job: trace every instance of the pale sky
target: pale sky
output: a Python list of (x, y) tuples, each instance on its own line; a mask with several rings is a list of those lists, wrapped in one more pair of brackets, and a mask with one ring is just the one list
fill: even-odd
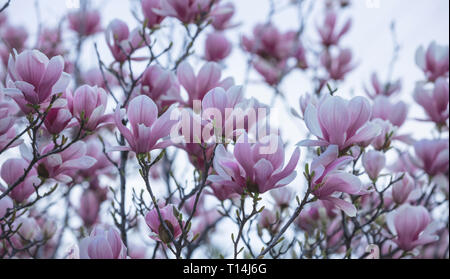
[[(449, 45), (449, 0), (379, 0), (379, 7), (371, 7), (366, 0), (352, 0), (352, 6), (343, 13), (343, 19), (350, 17), (354, 20), (352, 28), (341, 44), (352, 49), (358, 66), (348, 77), (346, 83), (341, 86), (339, 93), (344, 96), (357, 95), (364, 95), (363, 84), (369, 84), (371, 72), (376, 71), (384, 81), (393, 51), (393, 46), (390, 28), (392, 20), (396, 22), (396, 32), (401, 51), (393, 75), (394, 79), (401, 78), (403, 83), (402, 94), (396, 98), (412, 103), (412, 93), (416, 81), (423, 79), (423, 74), (415, 64), (414, 58), (416, 49), (421, 45), (427, 47), (432, 40), (444, 45)], [(240, 34), (249, 34), (255, 24), (265, 22), (269, 11), (269, 0), (228, 0), (235, 4), (238, 10), (234, 20), (242, 25), (227, 32), (228, 38), (232, 39), (235, 46), (239, 43)], [(296, 143), (304, 138), (306, 128), (302, 122), (294, 118), (285, 110), (285, 106), (278, 102), (274, 111), (272, 121), (282, 123), (283, 138), (289, 142), (287, 158), (289, 157)], [(109, 0), (92, 0), (92, 6), (102, 11), (102, 23), (104, 27), (114, 18), (125, 20), (133, 28), (138, 26), (130, 11), (131, 3), (137, 1)], [(33, 0), (12, 0), (8, 10), (9, 20), (16, 24), (25, 25), (32, 35), (37, 31), (37, 17)], [(301, 95), (311, 90), (311, 83), (303, 72), (297, 71), (283, 82), (281, 89), (287, 97), (289, 104), (298, 110), (298, 100)], [(45, 26), (55, 26), (68, 11), (65, 0), (39, 0), (40, 16)], [(225, 76), (232, 75), (238, 84), (243, 84), (246, 68), (246, 58), (237, 47), (226, 63)], [(323, 1), (313, 0), (317, 2), (313, 11), (308, 17), (306, 36), (311, 43), (316, 43), (315, 25), (322, 22)], [(295, 8), (278, 13), (273, 21), (282, 30), (298, 29), (298, 18)], [(270, 102), (273, 91), (264, 84), (252, 82), (247, 88), (246, 97), (255, 97), (266, 104)], [(97, 65), (92, 46), (94, 40), (99, 43), (102, 55), (106, 60), (110, 59), (109, 52), (105, 46), (103, 34), (88, 42), (84, 59), (89, 68)], [(411, 132), (416, 138), (430, 137), (425, 131), (432, 130), (430, 125), (411, 120), (401, 131), (405, 133)], [(409, 118), (419, 118), (423, 116), (421, 108), (414, 104), (411, 108)], [(200, 39), (196, 49), (202, 54), (204, 37)], [(259, 75), (254, 73), (250, 77), (251, 81), (260, 80)], [(274, 0), (281, 6), (287, 1)], [(299, 169), (303, 167), (303, 162), (299, 164)], [(305, 148), (302, 153), (306, 154)], [(1, 0), (0, 5), (5, 1)]]

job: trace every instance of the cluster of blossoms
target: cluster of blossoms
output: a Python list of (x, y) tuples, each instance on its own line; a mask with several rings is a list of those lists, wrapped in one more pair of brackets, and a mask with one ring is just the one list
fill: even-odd
[[(270, 123), (270, 107), (246, 95), (246, 88), (225, 75), (226, 61), (233, 46), (224, 34), (236, 27), (234, 3), (223, 0), (142, 0), (137, 27), (130, 29), (127, 22), (115, 18), (103, 29), (100, 12), (85, 3), (56, 28), (45, 27), (40, 30), (35, 48), (28, 45), (28, 34), (24, 29), (10, 25), (4, 13), (0, 13), (2, 70), (0, 74), (0, 258), (52, 258), (111, 259), (219, 257), (325, 258), (444, 258), (448, 257), (448, 237), (449, 161), (449, 49), (434, 43), (418, 49), (415, 60), (424, 77), (411, 94), (426, 116), (412, 120), (410, 105), (398, 99), (402, 92), (401, 80), (381, 82), (376, 73), (372, 74), (371, 85), (364, 88), (366, 96), (346, 97), (343, 91), (330, 87), (343, 83), (354, 68), (351, 49), (341, 47), (342, 38), (350, 31), (351, 19), (342, 21), (340, 9), (348, 8), (350, 1), (326, 2), (323, 23), (316, 23), (317, 45), (306, 48), (305, 22), (296, 30), (281, 32), (273, 21), (274, 6), (268, 22), (256, 25), (251, 36), (241, 36), (241, 48), (250, 56), (249, 65), (261, 75), (277, 97), (283, 80), (297, 68), (305, 74), (313, 73), (314, 92), (301, 94), (299, 107), (291, 112), (305, 124), (297, 127), (309, 134), (295, 146), (286, 140), (284, 131)], [(95, 37), (102, 41), (112, 60), (106, 64), (98, 45), (94, 45), (99, 67), (83, 69), (83, 45), (91, 44)], [(431, 124), (434, 136), (419, 139), (402, 131), (410, 120)], [(165, 31), (178, 28), (187, 34), (180, 53), (175, 46), (177, 38), (167, 44)], [(213, 234), (229, 234), (231, 229), (231, 252), (213, 243)], [(65, 44), (62, 34), (67, 27), (76, 43), (73, 50)], [(204, 55), (193, 57), (198, 37), (204, 37)], [(77, 240), (65, 251), (65, 234)], [(205, 255), (202, 246), (221, 251), (217, 255)], [(302, 11), (302, 1), (292, 4)], [(62, 218), (51, 213), (64, 210)], [(289, 229), (293, 236), (283, 237)]]

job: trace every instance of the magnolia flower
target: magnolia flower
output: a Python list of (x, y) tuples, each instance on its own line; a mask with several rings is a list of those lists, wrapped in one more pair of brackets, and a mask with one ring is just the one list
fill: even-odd
[(337, 15), (334, 11), (329, 11), (326, 15), (325, 20), (322, 26), (317, 26), (317, 30), (321, 38), (322, 44), (326, 46), (337, 45), (339, 42), (342, 36), (346, 34), (350, 30), (352, 23), (351, 19), (348, 19), (343, 26), (339, 29), (337, 29)]
[[(159, 215), (156, 208), (152, 209), (146, 216), (145, 219), (148, 226), (152, 231), (155, 235), (150, 237), (158, 241), (161, 241), (166, 244), (170, 243), (171, 241), (176, 239), (180, 237), (182, 233), (182, 229), (178, 220), (173, 211), (173, 205), (168, 205), (159, 209), (162, 219), (165, 223), (167, 228), (162, 225)], [(170, 235), (169, 233), (166, 229), (170, 230)]]
[(379, 151), (372, 150), (365, 153), (364, 154), (362, 158), (362, 163), (366, 172), (368, 175), (372, 180), (376, 180), (378, 177), (382, 169), (385, 167), (386, 163), (386, 159), (384, 153)]
[(263, 229), (265, 229), (272, 233), (276, 232), (279, 226), (278, 221), (279, 221), (275, 212), (271, 210), (268, 209), (264, 209), (259, 216), (257, 225), (260, 232)]
[(264, 193), (269, 190), (282, 187), (292, 182), (295, 178), (297, 174), (295, 170), (300, 156), (300, 150), (296, 149), (285, 167), (283, 167), (285, 152), (280, 136), (274, 134), (267, 136), (260, 142), (252, 144), (248, 142), (247, 134), (243, 134), (238, 140), (234, 148), (234, 154), (228, 153), (223, 145), (219, 145), (216, 150), (216, 155), (214, 159), (214, 168), (218, 175), (209, 175), (208, 180), (213, 183), (225, 185), (231, 187), (239, 194), (243, 194), (245, 190), (255, 193)]
[(223, 60), (230, 55), (232, 47), (230, 41), (221, 33), (217, 32), (208, 34), (206, 41), (205, 48), (205, 60), (210, 61), (218, 62)]
[(46, 117), (44, 121), (44, 124), (48, 132), (54, 135), (57, 135), (63, 131), (68, 125), (72, 118), (72, 114), (71, 113), (68, 109), (60, 107), (59, 108), (57, 107), (58, 108), (53, 108), (49, 110)]
[(193, 69), (187, 62), (184, 62), (179, 65), (177, 72), (178, 79), (181, 85), (184, 87), (188, 94), (188, 100), (187, 105), (191, 107), (193, 106), (194, 101), (198, 100), (201, 101), (207, 92), (216, 87), (221, 87), (226, 90), (235, 84), (232, 78), (221, 80), (221, 69), (219, 65), (213, 62), (209, 62), (204, 65), (200, 70), (196, 76)]
[(232, 28), (236, 26), (237, 25), (230, 22), (232, 18), (235, 13), (235, 7), (233, 3), (229, 2), (228, 3), (222, 4), (217, 5), (211, 12), (211, 16), (212, 20), (211, 24), (216, 30), (221, 31)]
[(289, 31), (285, 33), (281, 33), (276, 27), (271, 24), (257, 24), (253, 31), (253, 38), (245, 36), (242, 37), (242, 44), (245, 50), (251, 53), (257, 54), (257, 55), (266, 60), (275, 59), (277, 62), (285, 60), (295, 54), (296, 48), (298, 45), (298, 38), (295, 31)]
[(141, 94), (147, 95), (149, 97), (158, 105), (158, 109), (161, 111), (173, 104), (177, 102), (182, 102), (179, 85), (174, 74), (171, 71), (163, 69), (160, 65), (152, 65), (146, 69), (144, 73), (140, 82), (141, 86)]
[(116, 77), (108, 71), (104, 71), (104, 73), (98, 68), (94, 68), (82, 73), (82, 79), (84, 83), (93, 87), (97, 86), (106, 90), (107, 90), (108, 85), (111, 89), (112, 88), (118, 85), (118, 81)]
[(414, 94), (414, 99), (425, 111), (427, 115), (429, 120), (434, 122), (439, 125), (445, 125), (445, 124), (449, 117), (449, 84), (445, 78), (438, 78), (435, 82), (433, 91), (424, 88), (423, 84), (418, 84), (415, 89)]
[(449, 143), (448, 139), (444, 139), (428, 140), (424, 139), (424, 140), (419, 141), (414, 144), (415, 155), (413, 163), (417, 166), (425, 171), (429, 176), (434, 176), (440, 173), (444, 173), (448, 171), (449, 167)]
[(34, 218), (32, 218), (22, 217), (17, 220), (15, 220), (12, 226), (14, 231), (18, 229), (18, 233), (24, 240), (29, 241), (37, 240), (40, 234), (40, 230), (39, 226)]
[(13, 209), (14, 205), (12, 199), (8, 196), (3, 197), (5, 198), (0, 199), (0, 219), (4, 218), (4, 217), (8, 211), (9, 210)]
[(401, 90), (401, 82), (400, 80), (394, 81), (396, 82), (388, 83), (384, 84), (379, 81), (377, 73), (373, 73), (371, 77), (371, 83), (372, 87), (371, 90), (365, 87), (365, 91), (368, 96), (372, 99), (374, 99), (378, 96), (382, 95), (383, 96), (389, 97), (397, 93)]
[(253, 61), (253, 66), (258, 73), (262, 76), (267, 84), (272, 86), (280, 83), (281, 80), (286, 73), (287, 69), (287, 61), (285, 60), (281, 61), (277, 63), (272, 63), (267, 61), (263, 59), (255, 59), (255, 61)]
[(70, 76), (63, 72), (64, 64), (64, 59), (60, 56), (56, 56), (49, 60), (45, 55), (37, 50), (27, 50), (19, 54), (15, 53), (9, 57), (8, 70), (7, 87), (6, 91), (18, 104), (24, 113), (32, 112), (32, 108), (28, 107), (27, 104), (38, 105), (48, 103), (51, 95), (64, 92), (70, 80)]
[(80, 123), (84, 122), (83, 128), (90, 131), (94, 131), (100, 125), (111, 121), (111, 115), (104, 114), (107, 106), (107, 101), (108, 97), (106, 92), (101, 88), (96, 87), (91, 87), (87, 85), (83, 85), (77, 89), (74, 93), (73, 98), (73, 113), (74, 115)]
[[(253, 132), (258, 129), (258, 122), (261, 123), (268, 113), (268, 108), (262, 105), (254, 99), (243, 99), (243, 91), (241, 86), (232, 86), (226, 91), (222, 88), (218, 87), (213, 89), (206, 94), (202, 101), (202, 120), (207, 122), (202, 129), (204, 137), (209, 128), (211, 135), (221, 140), (230, 140), (238, 138), (244, 131), (248, 133)], [(206, 141), (207, 137), (202, 140)]]
[(78, 209), (78, 213), (82, 219), (85, 225), (85, 226), (89, 227), (93, 225), (98, 221), (98, 217), (100, 209), (100, 201), (99, 201), (95, 192), (89, 189), (85, 191), (84, 191), (82, 195), (81, 194), (80, 204), (80, 208)]
[(317, 106), (310, 104), (308, 105), (304, 116), (306, 125), (312, 134), (316, 136), (319, 140), (305, 140), (299, 143), (300, 145), (311, 146), (319, 146), (338, 145), (340, 150), (356, 145), (366, 141), (370, 141), (380, 134), (380, 127), (373, 123), (369, 122), (371, 115), (371, 108), (369, 102), (364, 97), (356, 97), (349, 101), (343, 99), (337, 96), (330, 96), (321, 100)]
[(353, 70), (356, 66), (352, 61), (352, 53), (350, 49), (341, 49), (335, 54), (328, 52), (324, 52), (320, 57), (320, 61), (323, 66), (327, 71), (330, 79), (335, 80), (344, 80), (346, 74)]
[(183, 0), (161, 0), (160, 7), (159, 9), (153, 9), (154, 13), (161, 15), (161, 16), (174, 17), (178, 19), (182, 22), (186, 24), (192, 23), (200, 17), (204, 13), (209, 12), (209, 8), (211, 4), (211, 0), (191, 0), (187, 1)]
[(405, 123), (408, 112), (408, 107), (406, 103), (402, 101), (395, 103), (391, 102), (388, 97), (382, 96), (377, 96), (374, 101), (373, 108), (372, 119), (380, 118), (381, 119), (390, 121), (394, 125), (398, 127), (402, 126)]
[(437, 44), (433, 41), (429, 46), (426, 51), (423, 46), (417, 49), (416, 54), (416, 63), (424, 72), (428, 80), (434, 82), (440, 77), (448, 77), (449, 67), (449, 46), (441, 46)]
[[(62, 152), (50, 155), (40, 160), (38, 163), (37, 171), (40, 177), (47, 179), (51, 178), (67, 183), (72, 181), (74, 172), (81, 169), (87, 169), (91, 167), (96, 163), (96, 159), (86, 155), (86, 144), (81, 141), (77, 141)], [(54, 144), (50, 143), (41, 150), (41, 154), (46, 154), (50, 152), (54, 149)]]
[(412, 178), (409, 174), (405, 173), (403, 178), (399, 181), (393, 184), (392, 187), (392, 197), (394, 202), (398, 204), (402, 204), (406, 202), (412, 193), (415, 188), (415, 184), (413, 179)]
[(91, 233), (89, 237), (84, 238), (80, 243), (80, 259), (127, 259), (127, 249), (120, 238), (120, 234), (116, 228), (110, 228), (108, 231), (100, 227), (95, 227)]
[(212, 190), (207, 193), (214, 196), (220, 201), (224, 201), (230, 199), (239, 197), (239, 196), (232, 187), (228, 187), (228, 185), (224, 185), (220, 183), (211, 183), (210, 188)]
[[(1, 170), (1, 176), (8, 186), (12, 186), (25, 174), (25, 170), (29, 167), (29, 163), (25, 159), (19, 158), (12, 158), (3, 163)], [(35, 168), (31, 170), (28, 174), (23, 181), (16, 185), (13, 190), (8, 195), (17, 202), (21, 203), (28, 199), (35, 191), (35, 187), (37, 187), (41, 184), (41, 180), (37, 177)]]
[(288, 208), (292, 201), (294, 200), (295, 196), (295, 192), (290, 189), (291, 188), (284, 187), (282, 188), (276, 189), (270, 192), (271, 195), (277, 206), (283, 209)]
[(142, 10), (144, 14), (147, 25), (149, 28), (153, 28), (158, 25), (163, 21), (165, 17), (158, 14), (153, 10), (162, 8), (161, 7), (161, 2), (164, 0), (143, 0), (141, 4), (142, 6)]
[(311, 173), (314, 172), (314, 176), (311, 181), (311, 188), (313, 189), (313, 193), (318, 199), (328, 201), (332, 203), (348, 215), (354, 217), (357, 211), (354, 205), (335, 196), (334, 193), (345, 193), (353, 195), (359, 195), (362, 191), (362, 184), (358, 177), (338, 169), (353, 161), (353, 157), (347, 156), (339, 157), (339, 149), (337, 145), (330, 145), (324, 152), (311, 163)]
[[(145, 42), (149, 43), (150, 41), (147, 34), (141, 34), (143, 28), (137, 27), (130, 32), (130, 31), (127, 25), (124, 21), (118, 19), (114, 19), (108, 26), (105, 33), (106, 37), (106, 41), (109, 48), (112, 54), (116, 61), (122, 63), (126, 61), (136, 50), (141, 48), (145, 46)], [(139, 60), (142, 58), (131, 58), (134, 60)]]
[(387, 224), (392, 234), (396, 236), (394, 240), (398, 247), (405, 251), (409, 251), (418, 246), (424, 245), (438, 240), (439, 238), (434, 234), (435, 228), (434, 224), (430, 224), (432, 220), (427, 209), (422, 206), (413, 206), (408, 204), (404, 204), (399, 208), (387, 215)]
[(155, 103), (148, 97), (144, 95), (141, 95), (131, 100), (128, 106), (127, 111), (128, 120), (131, 125), (131, 131), (122, 123), (122, 114), (125, 114), (124, 110), (117, 109), (115, 115), (115, 122), (117, 127), (129, 144), (129, 147), (117, 147), (113, 150), (122, 151), (126, 150), (133, 151), (138, 154), (144, 154), (156, 149), (162, 149), (172, 145), (172, 141), (169, 139), (165, 139), (170, 133), (174, 125), (178, 123), (178, 118), (173, 121), (171, 115), (175, 108), (170, 108), (158, 118), (158, 109)]
[(76, 32), (81, 36), (88, 36), (93, 35), (101, 31), (100, 15), (99, 11), (91, 10), (86, 11), (81, 9), (74, 12), (68, 14), (69, 26), (70, 29)]
[(24, 27), (20, 26), (2, 25), (2, 29), (1, 33), (2, 39), (7, 47), (9, 51), (15, 49), (19, 51), (22, 51), (28, 38), (28, 33)]

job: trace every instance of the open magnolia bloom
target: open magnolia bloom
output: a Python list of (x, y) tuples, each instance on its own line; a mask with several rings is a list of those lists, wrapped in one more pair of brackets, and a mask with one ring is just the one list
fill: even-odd
[(379, 126), (369, 121), (371, 117), (372, 111), (369, 103), (367, 99), (363, 97), (355, 97), (349, 101), (337, 96), (327, 96), (320, 100), (317, 106), (310, 104), (307, 106), (304, 117), (306, 125), (311, 133), (317, 137), (317, 140), (305, 140), (300, 142), (299, 145), (308, 146), (322, 146), (337, 145), (341, 151), (353, 145), (357, 145), (375, 138), (380, 134), (381, 130)]
[(438, 236), (434, 234), (437, 229), (436, 223), (432, 223), (432, 221), (428, 211), (424, 206), (414, 206), (409, 204), (405, 204), (387, 215), (387, 224), (392, 234), (396, 236), (394, 240), (398, 247), (405, 251), (410, 251), (416, 247), (430, 243), (439, 240)]
[(174, 121), (172, 113), (174, 111), (174, 107), (169, 108), (165, 113), (158, 117), (158, 109), (155, 103), (146, 95), (141, 95), (130, 101), (127, 111), (128, 120), (131, 125), (131, 130), (129, 129), (123, 124), (122, 119), (123, 110), (117, 109), (115, 115), (115, 122), (119, 130), (124, 136), (130, 147), (115, 147), (111, 150), (120, 151), (133, 151), (138, 154), (144, 154), (156, 149), (162, 149), (172, 145), (172, 141), (168, 137), (171, 131), (172, 127), (178, 123), (178, 117), (176, 117)]
[(51, 95), (58, 93), (63, 93), (66, 89), (70, 81), (70, 76), (63, 72), (64, 64), (64, 59), (60, 56), (56, 56), (50, 59), (44, 54), (37, 50), (26, 50), (19, 54), (14, 51), (14, 55), (11, 54), (8, 63), (8, 74), (5, 92), (15, 100), (24, 113), (28, 113), (34, 111), (26, 104), (37, 105), (48, 105)]
[(233, 188), (236, 193), (242, 194), (246, 191), (257, 193), (264, 193), (272, 189), (278, 188), (287, 185), (293, 181), (297, 174), (295, 170), (300, 156), (300, 150), (297, 148), (284, 168), (285, 152), (281, 138), (277, 135), (269, 135), (260, 142), (250, 143), (246, 134), (243, 134), (238, 140), (234, 147), (233, 154), (228, 152), (223, 145), (218, 145), (214, 162), (214, 168), (218, 175), (211, 175), (207, 178), (210, 182)]
[(342, 210), (348, 215), (353, 217), (356, 216), (357, 211), (354, 205), (336, 196), (336, 194), (340, 194), (345, 193), (355, 195), (362, 193), (363, 189), (362, 184), (358, 177), (341, 170), (342, 167), (353, 161), (353, 157), (349, 156), (338, 157), (339, 155), (339, 150), (337, 145), (332, 145), (327, 148), (327, 150), (314, 160), (311, 165), (311, 171), (315, 173), (312, 182), (313, 193), (318, 199), (331, 202), (337, 207)]

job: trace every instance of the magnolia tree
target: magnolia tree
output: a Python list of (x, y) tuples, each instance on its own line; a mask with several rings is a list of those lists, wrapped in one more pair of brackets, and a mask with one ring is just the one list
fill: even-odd
[[(342, 44), (342, 40), (352, 28), (352, 19), (343, 15), (343, 10), (352, 8), (350, 1), (270, 1), (270, 14), (248, 34), (242, 34), (235, 46), (229, 39), (230, 30), (239, 28), (240, 19), (234, 17), (237, 1), (215, 0), (142, 0), (135, 4), (133, 24), (116, 18), (103, 27), (99, 8), (83, 0), (53, 27), (41, 23), (34, 44), (28, 30), (11, 22), (13, 1), (7, 1), (0, 14), (0, 53), (2, 61), (0, 100), (0, 258), (69, 258), (96, 259), (177, 258), (449, 258), (449, 201), (449, 48), (432, 42), (426, 47), (418, 47), (414, 60), (424, 75), (413, 92), (402, 92), (401, 81), (389, 80), (381, 81), (375, 72), (365, 90), (352, 95), (340, 89), (357, 65), (352, 50)], [(233, 77), (223, 75), (231, 50), (244, 52), (248, 60), (247, 75), (256, 73), (260, 81), (273, 91), (273, 103), (264, 104), (255, 98), (246, 98), (249, 78), (242, 84), (235, 84)], [(270, 121), (271, 111), (278, 100), (306, 135), (288, 143), (281, 128), (285, 120)], [(281, 85), (293, 72), (306, 76), (314, 89), (306, 93), (298, 83), (298, 105), (289, 103)], [(284, 8), (299, 12), (300, 24), (291, 23), (291, 30), (281, 31), (272, 18)], [(412, 135), (402, 133), (402, 125), (426, 121), (428, 129)], [(85, 70), (83, 56), (89, 44), (95, 68)], [(320, 6), (320, 19), (307, 17), (313, 6)], [(412, 94), (415, 103), (401, 101), (402, 95)], [(106, 42), (107, 48), (101, 49), (91, 38)], [(309, 40), (305, 29), (316, 34), (319, 40)], [(76, 43), (67, 43), (64, 36), (69, 33)], [(401, 48), (396, 44), (392, 67)]]

